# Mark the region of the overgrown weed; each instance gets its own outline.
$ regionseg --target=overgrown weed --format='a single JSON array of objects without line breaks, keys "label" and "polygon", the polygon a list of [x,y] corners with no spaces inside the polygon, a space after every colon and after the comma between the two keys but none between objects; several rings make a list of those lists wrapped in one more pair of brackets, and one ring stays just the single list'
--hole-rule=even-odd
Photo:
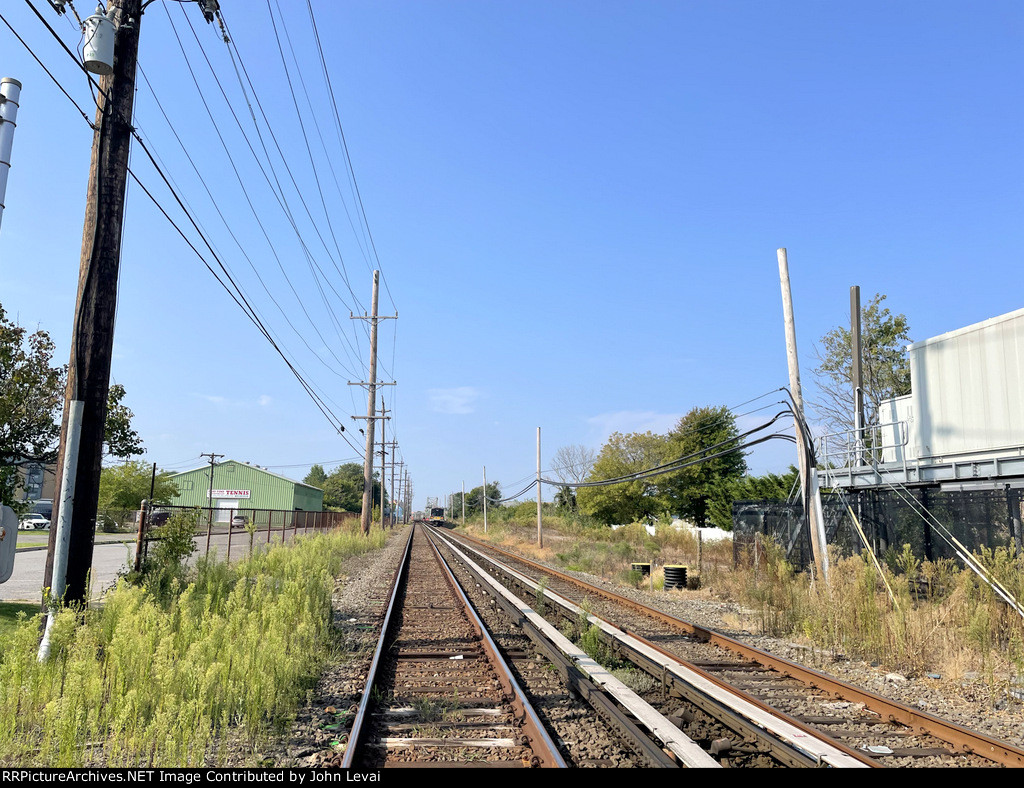
[{"label": "overgrown weed", "polygon": [[330,637],[332,584],[343,557],[382,546],[387,538],[378,530],[367,538],[343,532],[300,538],[287,545],[261,550],[230,567],[214,560],[199,560],[194,571],[185,569],[186,530],[179,521],[153,552],[148,574],[119,580],[100,609],[61,609],[56,616],[51,642],[51,658],[42,663],[36,659],[38,619],[25,620],[10,634],[0,661],[0,764],[49,767],[118,766],[188,767],[205,764],[219,733],[236,725],[253,746],[271,733],[282,731],[318,675]]}]

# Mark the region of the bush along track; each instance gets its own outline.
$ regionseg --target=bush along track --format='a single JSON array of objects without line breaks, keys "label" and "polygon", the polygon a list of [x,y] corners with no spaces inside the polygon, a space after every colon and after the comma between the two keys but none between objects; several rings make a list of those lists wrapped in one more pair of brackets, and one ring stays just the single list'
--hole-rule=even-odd
[{"label": "bush along track", "polygon": [[385,535],[377,530],[368,537],[350,533],[319,535],[261,551],[231,566],[214,559],[200,559],[193,571],[186,571],[179,555],[167,559],[180,565],[157,571],[161,582],[121,579],[98,610],[63,609],[54,624],[50,659],[37,660],[39,617],[25,618],[9,636],[0,656],[0,765],[59,767],[152,765],[165,768],[218,764],[226,741],[243,737],[252,752],[268,735],[285,730],[316,680],[331,648],[331,597],[334,580],[345,557],[384,546]]}]

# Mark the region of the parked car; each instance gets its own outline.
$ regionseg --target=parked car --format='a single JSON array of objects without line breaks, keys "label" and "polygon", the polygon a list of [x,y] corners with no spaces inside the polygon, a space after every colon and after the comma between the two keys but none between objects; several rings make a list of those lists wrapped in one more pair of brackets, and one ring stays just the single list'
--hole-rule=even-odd
[{"label": "parked car", "polygon": [[231,522],[232,527],[244,527],[248,524],[249,520],[247,516],[243,515],[233,515]]},{"label": "parked car", "polygon": [[22,516],[19,520],[19,529],[26,530],[41,530],[48,529],[51,523],[49,519],[38,513],[31,513]]},{"label": "parked car", "polygon": [[148,523],[149,527],[157,527],[165,525],[171,514],[170,510],[164,509],[153,509],[148,516]]},{"label": "parked car", "polygon": [[96,521],[96,525],[99,530],[106,533],[115,533],[120,531],[121,527],[118,522],[108,515],[102,513],[97,515]]}]

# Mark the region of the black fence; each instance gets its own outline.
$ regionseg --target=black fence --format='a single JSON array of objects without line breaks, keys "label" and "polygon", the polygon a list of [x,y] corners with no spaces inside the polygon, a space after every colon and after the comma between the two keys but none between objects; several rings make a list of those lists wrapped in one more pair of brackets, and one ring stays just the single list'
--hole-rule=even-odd
[{"label": "black fence", "polygon": [[[918,558],[931,561],[943,558],[956,558],[956,541],[972,553],[984,548],[1008,547],[1013,543],[1018,550],[1024,549],[1021,490],[1009,488],[995,490],[941,491],[933,487],[892,490],[864,490],[840,494],[822,492],[822,505],[828,544],[839,548],[841,554],[850,555],[864,549],[866,540],[876,554],[883,556],[891,549],[899,553],[906,543]],[[785,551],[790,562],[804,570],[812,563],[811,544],[801,505],[777,501],[735,501],[732,507],[734,558],[735,566],[750,565],[754,556],[755,534],[774,539]],[[850,514],[851,509],[865,535],[862,539]]]}]

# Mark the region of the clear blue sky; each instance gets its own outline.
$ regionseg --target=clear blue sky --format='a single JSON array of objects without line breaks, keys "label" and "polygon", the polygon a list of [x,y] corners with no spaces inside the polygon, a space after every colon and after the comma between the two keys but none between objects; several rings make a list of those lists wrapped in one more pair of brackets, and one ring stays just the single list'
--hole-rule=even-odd
[{"label": "clear blue sky", "polygon": [[[312,0],[346,139],[384,279],[380,313],[401,316],[381,323],[382,376],[399,382],[383,392],[415,489],[415,503],[480,483],[482,466],[511,493],[535,471],[535,428],[542,427],[545,468],[559,446],[578,443],[599,448],[611,431],[666,430],[693,406],[737,404],[788,383],[776,249],[788,248],[804,384],[813,397],[813,346],[828,329],[848,322],[849,286],[887,294],[890,309],[907,315],[915,341],[1021,308],[1024,235],[1024,6],[1017,2],[595,2],[413,2]],[[238,128],[188,24],[190,20],[259,157],[265,160],[226,47],[194,6],[156,0],[143,19],[136,124],[257,308],[360,447],[366,393],[347,382],[366,379],[366,327],[349,317],[368,308],[374,257],[361,230],[304,0],[274,0],[299,62],[283,69],[266,1],[221,0],[225,21],[316,225],[310,221],[261,121],[265,141],[303,242],[299,242]],[[311,463],[356,458],[277,356],[137,186],[129,190],[113,368],[149,452],[142,458],[176,470],[195,466],[210,450],[301,478]],[[66,363],[74,308],[91,130],[5,25],[0,24],[0,72],[24,83],[0,242],[0,304],[22,325],[47,329]],[[23,0],[9,0],[1,12],[84,109],[93,101],[84,77]],[[131,166],[184,228],[187,222],[139,149]],[[777,443],[749,458],[753,471],[783,470],[796,459],[791,444]],[[72,49],[80,35],[43,0],[32,1]],[[199,94],[205,98],[247,188],[242,191]],[[320,184],[315,179],[287,79],[291,76]],[[235,243],[181,146],[202,173]]]}]

